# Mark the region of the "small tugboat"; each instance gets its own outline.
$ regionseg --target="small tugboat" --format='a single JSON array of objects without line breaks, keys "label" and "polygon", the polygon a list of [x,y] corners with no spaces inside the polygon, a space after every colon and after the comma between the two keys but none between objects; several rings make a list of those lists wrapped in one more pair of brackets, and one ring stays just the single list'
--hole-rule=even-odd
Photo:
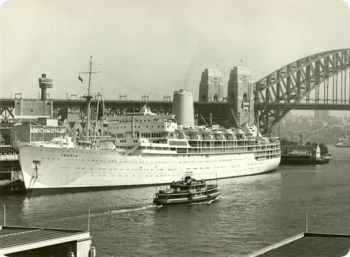
[{"label": "small tugboat", "polygon": [[203,202],[214,200],[218,198],[220,194],[220,190],[218,189],[217,185],[208,185],[202,180],[196,180],[187,175],[184,180],[173,182],[168,189],[164,190],[159,190],[159,191],[153,201],[157,205],[164,205],[185,204]]}]

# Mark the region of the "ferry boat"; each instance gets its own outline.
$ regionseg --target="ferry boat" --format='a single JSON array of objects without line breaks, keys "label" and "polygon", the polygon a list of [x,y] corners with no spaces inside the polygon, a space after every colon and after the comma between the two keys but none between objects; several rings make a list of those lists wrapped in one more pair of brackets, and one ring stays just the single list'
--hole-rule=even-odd
[{"label": "ferry boat", "polygon": [[[174,114],[158,114],[151,112],[150,107],[144,106],[138,111],[127,112],[122,115],[101,119],[101,133],[113,139],[90,142],[91,137],[90,133],[86,132],[84,141],[77,139],[77,132],[73,129],[71,135],[51,144],[35,144],[27,143],[19,146],[19,158],[26,189],[28,194],[63,193],[73,191],[144,186],[166,184],[170,181],[176,181],[186,176],[200,177],[205,180],[212,180],[233,177],[259,174],[276,170],[280,162],[281,156],[279,139],[275,137],[262,137],[255,126],[244,125],[239,128],[226,129],[217,125],[207,126],[195,126],[193,122],[194,118],[192,94],[183,89],[174,93],[173,110]],[[91,96],[87,95],[87,114],[86,131],[89,131],[89,116]]]},{"label": "ferry boat", "polygon": [[344,148],[350,148],[350,141],[347,134],[346,133],[345,138],[339,138],[339,140],[336,144],[335,142],[335,147]]},{"label": "ferry boat", "polygon": [[159,191],[153,201],[157,205],[167,205],[184,204],[188,204],[202,202],[207,202],[219,199],[220,191],[216,185],[207,185],[204,180],[196,180],[190,176],[186,176],[184,180],[173,182],[168,189]]}]

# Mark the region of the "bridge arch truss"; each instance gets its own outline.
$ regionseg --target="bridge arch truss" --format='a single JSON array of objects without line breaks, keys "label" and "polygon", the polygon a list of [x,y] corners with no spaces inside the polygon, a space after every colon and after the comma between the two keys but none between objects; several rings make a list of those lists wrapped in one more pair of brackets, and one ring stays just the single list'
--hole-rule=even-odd
[{"label": "bridge arch truss", "polygon": [[350,110],[350,89],[349,85],[350,53],[350,49],[335,50],[328,51],[311,55],[293,62],[275,71],[254,83],[255,97],[255,111],[261,132],[265,134],[269,133],[287,114],[292,109],[324,109],[342,110],[346,109]]}]

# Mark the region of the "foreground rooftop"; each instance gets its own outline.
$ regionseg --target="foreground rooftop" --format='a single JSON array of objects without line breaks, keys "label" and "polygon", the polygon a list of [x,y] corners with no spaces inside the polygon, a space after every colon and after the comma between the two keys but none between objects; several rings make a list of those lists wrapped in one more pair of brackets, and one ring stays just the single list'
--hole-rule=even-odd
[{"label": "foreground rooftop", "polygon": [[56,254],[62,254],[62,256],[66,256],[71,253],[74,253],[74,256],[88,256],[91,245],[91,237],[89,231],[68,230],[58,229],[53,229],[10,226],[0,226],[0,251],[7,256],[18,256],[18,253],[26,254],[26,256],[56,256]]},{"label": "foreground rooftop", "polygon": [[280,242],[267,247],[248,255],[250,257],[262,256],[267,257],[274,257],[281,256],[285,257],[294,256],[292,257],[301,256],[306,257],[304,256],[327,257],[341,257],[345,256],[349,253],[350,247],[350,235],[336,234],[329,234],[307,233],[302,233],[287,239]]}]

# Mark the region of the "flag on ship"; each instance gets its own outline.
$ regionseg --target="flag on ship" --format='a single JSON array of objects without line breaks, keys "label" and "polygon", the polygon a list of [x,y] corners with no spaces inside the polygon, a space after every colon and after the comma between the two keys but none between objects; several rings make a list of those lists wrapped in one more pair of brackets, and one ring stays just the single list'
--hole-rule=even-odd
[{"label": "flag on ship", "polygon": [[83,80],[79,74],[78,78],[81,82],[82,84],[83,82]]}]

